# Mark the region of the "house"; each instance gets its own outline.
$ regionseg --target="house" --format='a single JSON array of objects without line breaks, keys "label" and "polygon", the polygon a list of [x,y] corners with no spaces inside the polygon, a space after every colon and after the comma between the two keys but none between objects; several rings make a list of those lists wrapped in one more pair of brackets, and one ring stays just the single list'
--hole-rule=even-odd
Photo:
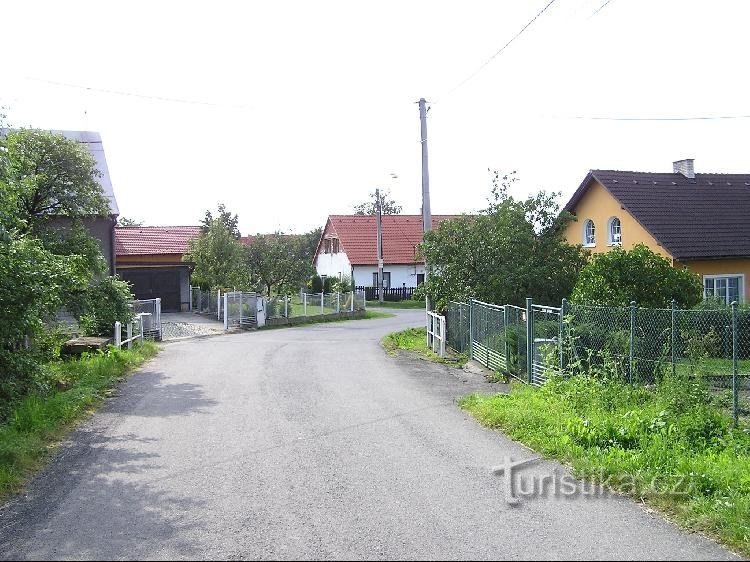
[{"label": "house", "polygon": [[115,227],[115,242],[118,276],[132,284],[132,291],[137,299],[162,298],[162,310],[166,312],[187,311],[190,305],[190,276],[193,265],[182,261],[183,255],[187,252],[190,241],[199,237],[201,233],[201,226],[133,226],[133,227]]},{"label": "house", "polygon": [[[116,266],[114,235],[114,229],[119,215],[119,211],[111,180],[101,137],[99,133],[88,131],[51,130],[47,132],[63,136],[68,139],[74,140],[85,146],[94,159],[96,167],[100,174],[97,180],[109,202],[109,214],[105,216],[82,217],[81,222],[92,237],[98,240],[102,253],[106,260],[109,268],[109,273],[114,275]],[[51,220],[55,226],[64,229],[70,227],[73,221],[66,217],[56,216]],[[11,129],[0,129],[0,135],[9,133]]]},{"label": "house", "polygon": [[564,208],[576,216],[576,221],[569,224],[565,234],[570,243],[581,244],[595,253],[607,251],[616,245],[630,250],[635,244],[642,243],[672,262],[675,267],[686,267],[702,277],[705,297],[719,296],[728,303],[736,300],[743,303],[750,291],[750,174],[731,174],[695,173],[693,159],[674,161],[672,173],[655,173],[603,170],[591,170]]},{"label": "house", "polygon": [[[328,218],[316,250],[314,262],[318,275],[322,277],[334,277],[350,276],[354,281],[355,286],[377,287],[378,260],[377,255],[377,217],[372,215],[332,215]],[[382,237],[384,268],[383,279],[385,288],[412,288],[424,282],[424,260],[418,257],[417,249],[422,240],[423,228],[421,215],[383,215],[382,220]],[[454,215],[432,215],[433,229],[443,221],[457,216]]]}]

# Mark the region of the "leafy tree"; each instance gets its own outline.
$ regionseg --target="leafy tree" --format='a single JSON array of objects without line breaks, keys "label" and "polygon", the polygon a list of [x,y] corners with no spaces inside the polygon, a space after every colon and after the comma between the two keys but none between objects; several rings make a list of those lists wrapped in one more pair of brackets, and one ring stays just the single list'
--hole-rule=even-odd
[{"label": "leafy tree", "polygon": [[570,217],[559,213],[558,194],[539,193],[519,201],[508,195],[507,190],[514,180],[511,175],[494,185],[492,199],[487,209],[477,216],[465,216],[441,223],[437,229],[425,234],[420,248],[429,268],[427,282],[420,287],[415,298],[430,297],[438,309],[446,307],[449,301],[475,298],[493,303],[523,305],[527,296],[541,304],[557,304],[572,291],[578,274],[586,262],[586,253],[581,247],[568,244],[563,236],[564,227]]},{"label": "leafy tree", "polygon": [[81,307],[77,315],[83,331],[87,335],[111,335],[115,322],[119,321],[125,324],[133,320],[133,312],[129,305],[134,297],[127,282],[116,277],[106,276],[97,280],[88,287],[80,301]]},{"label": "leafy tree", "polygon": [[192,240],[189,244],[188,252],[183,256],[183,261],[191,262],[195,264],[193,275],[194,281],[202,287],[211,289],[237,286],[243,288],[248,288],[252,285],[249,272],[245,266],[245,249],[238,241],[221,218],[211,218],[205,231],[196,239]]},{"label": "leafy tree", "polygon": [[12,209],[14,222],[11,227],[26,231],[32,230],[49,217],[58,216],[76,217],[109,214],[109,204],[97,179],[102,174],[96,169],[94,159],[80,143],[52,133],[31,129],[10,132],[0,140],[0,199],[4,201],[5,214]]},{"label": "leafy tree", "polygon": [[301,236],[305,255],[312,264],[318,244],[322,235],[323,227],[319,227],[302,235]]},{"label": "leafy tree", "polygon": [[309,249],[306,238],[278,233],[257,236],[252,245],[247,248],[247,263],[254,277],[260,280],[268,296],[271,296],[273,289],[296,290],[305,283],[313,271],[312,260],[308,253]]},{"label": "leafy tree", "polygon": [[702,300],[703,290],[699,276],[688,270],[673,267],[667,259],[655,253],[643,244],[639,244],[629,251],[619,248],[595,255],[581,272],[572,294],[572,299],[577,302],[607,306],[624,306],[634,301],[640,306],[652,308],[666,308],[671,307],[672,298],[682,307],[693,307]]},{"label": "leafy tree", "polygon": [[140,221],[126,217],[120,216],[117,221],[117,225],[123,227],[138,227],[143,226],[143,221]]},{"label": "leafy tree", "polygon": [[232,215],[230,211],[228,211],[223,203],[218,204],[218,212],[216,217],[213,216],[211,210],[206,210],[204,219],[201,221],[202,227],[202,232],[207,233],[210,229],[212,224],[217,220],[228,231],[235,240],[238,240],[241,236],[238,226],[238,215],[236,214]]},{"label": "leafy tree", "polygon": [[[381,209],[381,213],[384,215],[391,215],[400,214],[402,211],[402,207],[396,203],[397,202],[390,197],[390,190],[379,190]],[[370,199],[367,201],[357,205],[353,208],[356,215],[373,215],[377,214],[378,191],[370,192]]]},{"label": "leafy tree", "polygon": [[322,277],[315,273],[311,278],[308,284],[309,288],[312,293],[322,293],[324,290],[324,283]]}]

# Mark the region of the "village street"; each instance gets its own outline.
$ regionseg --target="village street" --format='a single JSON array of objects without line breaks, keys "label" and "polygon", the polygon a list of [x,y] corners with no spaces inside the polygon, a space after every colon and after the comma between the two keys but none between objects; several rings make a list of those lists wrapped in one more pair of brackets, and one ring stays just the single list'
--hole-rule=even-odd
[{"label": "village street", "polygon": [[[454,399],[474,391],[496,390],[479,376],[416,359],[386,355],[378,341],[389,332],[423,323],[423,311],[398,311],[395,318],[346,322],[228,335],[166,344],[162,353],[127,380],[99,412],[73,432],[50,466],[31,483],[25,495],[0,510],[0,556],[5,559],[161,559],[314,558],[613,559],[720,559],[733,557],[715,543],[680,530],[625,498],[529,498],[514,506],[508,505],[503,479],[490,470],[508,457],[518,459],[534,457],[530,451],[481,426],[455,406]],[[539,462],[523,474],[550,474],[557,465]]]}]

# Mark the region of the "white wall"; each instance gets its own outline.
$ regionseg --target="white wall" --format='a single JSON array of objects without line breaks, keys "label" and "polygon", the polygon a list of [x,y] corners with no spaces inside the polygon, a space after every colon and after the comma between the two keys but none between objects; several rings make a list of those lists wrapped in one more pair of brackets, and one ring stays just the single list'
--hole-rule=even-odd
[{"label": "white wall", "polygon": [[335,254],[330,254],[320,253],[316,260],[316,270],[318,275],[330,277],[338,277],[341,275],[351,276],[351,265],[347,256],[346,253],[340,252]]},{"label": "white wall", "polygon": [[[384,264],[383,272],[391,272],[391,288],[400,288],[406,285],[406,287],[417,287],[417,278],[415,274],[415,265],[394,265]],[[354,266],[354,278],[356,286],[373,286],[373,273],[377,273],[377,266]],[[424,274],[424,265],[416,265],[416,273]]]}]

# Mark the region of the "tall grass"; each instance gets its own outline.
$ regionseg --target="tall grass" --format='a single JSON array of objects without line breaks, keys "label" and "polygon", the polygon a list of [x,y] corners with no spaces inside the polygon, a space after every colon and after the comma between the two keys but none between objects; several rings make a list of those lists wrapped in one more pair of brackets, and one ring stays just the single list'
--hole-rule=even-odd
[{"label": "tall grass", "polygon": [[711,405],[708,391],[695,379],[669,377],[653,388],[631,386],[617,381],[582,375],[566,379],[554,378],[539,389],[523,385],[514,386],[509,395],[471,395],[460,404],[486,426],[499,429],[543,454],[570,464],[576,476],[606,482],[611,487],[661,509],[687,528],[707,533],[750,555],[750,435],[747,428],[734,428],[730,417]]},{"label": "tall grass", "polygon": [[31,394],[20,400],[11,410],[6,422],[0,425],[0,498],[5,497],[19,488],[30,474],[40,466],[50,451],[50,446],[60,439],[72,425],[94,409],[105,397],[111,387],[127,373],[157,353],[158,347],[149,341],[128,351],[112,349],[105,353],[86,354],[79,359],[53,362],[47,366],[53,381],[52,390],[44,394]]}]

